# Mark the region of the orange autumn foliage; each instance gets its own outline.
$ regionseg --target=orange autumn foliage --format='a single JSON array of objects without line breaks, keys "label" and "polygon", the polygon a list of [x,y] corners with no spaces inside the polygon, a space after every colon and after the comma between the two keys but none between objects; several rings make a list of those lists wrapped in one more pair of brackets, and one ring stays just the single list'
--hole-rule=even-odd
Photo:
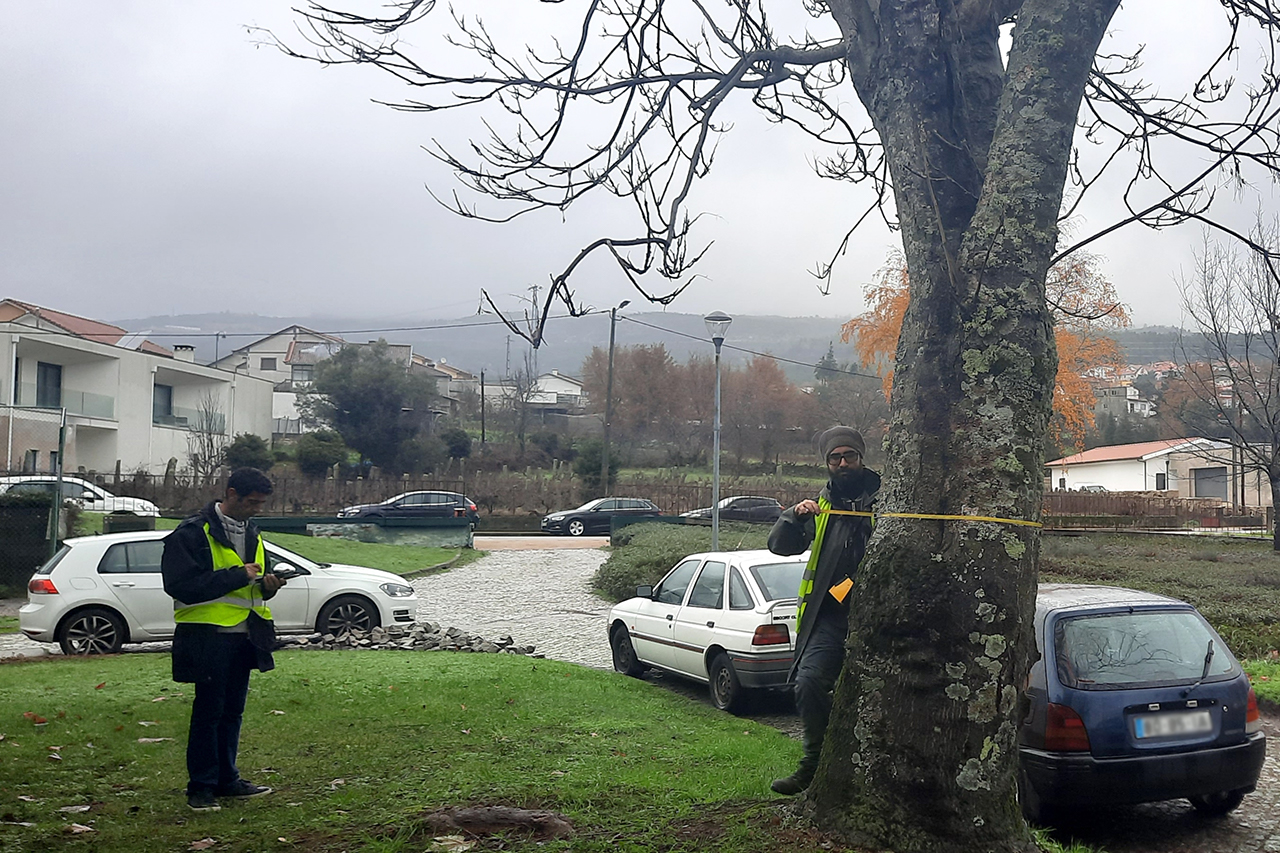
[{"label": "orange autumn foliage", "polygon": [[[1119,370],[1122,354],[1118,343],[1104,332],[1130,325],[1127,309],[1117,298],[1112,283],[1099,272],[1101,258],[1087,253],[1078,253],[1051,268],[1046,278],[1046,294],[1051,304],[1059,363],[1053,403],[1054,417],[1050,427],[1051,438],[1061,446],[1081,449],[1085,431],[1094,425],[1094,392],[1086,373]],[[883,388],[887,399],[892,385],[892,366],[903,321],[910,298],[908,274],[904,256],[895,250],[865,293],[870,310],[843,324],[840,338],[847,344],[852,338],[861,366],[877,368],[884,375]]]}]

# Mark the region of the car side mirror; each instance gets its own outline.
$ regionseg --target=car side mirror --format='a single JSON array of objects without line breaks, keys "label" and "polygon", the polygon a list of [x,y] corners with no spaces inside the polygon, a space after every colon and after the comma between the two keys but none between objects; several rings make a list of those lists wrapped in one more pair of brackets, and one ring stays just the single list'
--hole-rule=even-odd
[{"label": "car side mirror", "polygon": [[296,566],[290,563],[281,561],[274,564],[271,572],[285,578],[312,574],[309,570],[303,567]]},{"label": "car side mirror", "polygon": [[654,592],[654,587],[650,585],[639,585],[636,589],[636,597],[644,598],[652,600]]}]

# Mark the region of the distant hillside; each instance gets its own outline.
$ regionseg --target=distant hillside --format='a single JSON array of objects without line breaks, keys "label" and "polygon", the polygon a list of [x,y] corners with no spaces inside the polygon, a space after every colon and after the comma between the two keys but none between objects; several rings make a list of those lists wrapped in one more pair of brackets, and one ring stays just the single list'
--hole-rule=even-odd
[{"label": "distant hillside", "polygon": [[[182,343],[195,345],[197,361],[205,363],[294,323],[319,331],[339,334],[350,342],[384,338],[391,342],[412,344],[416,352],[476,373],[483,369],[492,375],[520,369],[529,346],[491,315],[463,317],[452,320],[425,320],[403,317],[373,319],[303,316],[272,317],[224,312],[218,313],[143,317],[111,320],[132,331],[148,331],[151,339],[167,347]],[[848,362],[854,360],[853,346],[840,343],[839,332],[843,319],[813,317],[739,316],[730,327],[723,354],[727,363],[742,363],[753,357],[745,349],[805,363],[783,366],[788,376],[799,383],[813,381],[812,367],[834,343],[837,360]],[[616,328],[616,346],[662,343],[677,361],[685,361],[692,352],[713,354],[701,315],[666,312],[623,312]],[[575,375],[593,347],[608,347],[609,316],[602,314],[549,320],[545,340],[537,354],[537,368],[543,372],[553,369]]]}]

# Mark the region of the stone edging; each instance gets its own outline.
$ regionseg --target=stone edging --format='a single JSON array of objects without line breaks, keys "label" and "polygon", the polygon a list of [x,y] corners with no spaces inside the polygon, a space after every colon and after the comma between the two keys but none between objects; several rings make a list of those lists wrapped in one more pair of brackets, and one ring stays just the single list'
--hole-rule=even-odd
[{"label": "stone edging", "polygon": [[418,651],[451,651],[516,654],[542,658],[542,654],[534,654],[534,645],[517,645],[511,636],[503,636],[493,643],[480,636],[468,634],[455,627],[444,628],[434,622],[397,624],[368,631],[359,630],[345,631],[336,635],[331,633],[281,637],[278,641],[278,649],[298,648],[307,649],[362,649]]}]

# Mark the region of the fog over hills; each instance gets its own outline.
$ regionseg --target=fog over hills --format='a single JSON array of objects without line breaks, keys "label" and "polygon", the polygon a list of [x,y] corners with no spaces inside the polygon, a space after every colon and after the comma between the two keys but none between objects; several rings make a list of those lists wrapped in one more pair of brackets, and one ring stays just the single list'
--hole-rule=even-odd
[{"label": "fog over hills", "polygon": [[[365,319],[336,316],[273,316],[224,312],[119,319],[111,321],[131,331],[148,332],[148,337],[161,345],[190,344],[196,346],[196,361],[206,363],[272,333],[295,324],[357,342],[385,339],[390,342],[412,344],[416,353],[477,373],[484,369],[491,377],[520,369],[530,347],[492,315],[475,315],[448,320],[401,317]],[[738,316],[728,331],[723,355],[727,363],[742,364],[754,353],[766,353],[803,364],[782,364],[789,378],[800,383],[812,381],[812,366],[834,345],[836,358],[842,363],[855,361],[853,346],[839,342],[842,319],[819,317]],[[620,312],[616,330],[616,346],[662,343],[677,361],[685,361],[691,353],[713,354],[701,315],[654,311]],[[555,370],[575,376],[593,347],[608,347],[609,318],[606,313],[574,318],[553,315],[548,322],[545,340],[536,355],[539,372]],[[1130,363],[1140,364],[1164,360],[1181,361],[1178,328],[1152,325],[1115,334]],[[1187,350],[1194,351],[1190,337]]]}]

